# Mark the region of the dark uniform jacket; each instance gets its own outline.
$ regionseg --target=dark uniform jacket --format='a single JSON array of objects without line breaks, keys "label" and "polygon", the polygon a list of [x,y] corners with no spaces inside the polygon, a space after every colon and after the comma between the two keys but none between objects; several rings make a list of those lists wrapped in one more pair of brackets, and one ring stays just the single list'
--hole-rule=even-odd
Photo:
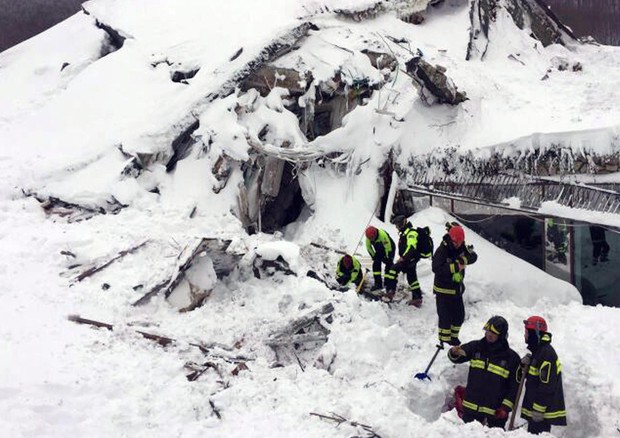
[{"label": "dark uniform jacket", "polygon": [[471,247],[468,248],[464,243],[459,249],[454,247],[448,234],[445,234],[441,243],[433,255],[432,264],[432,269],[435,275],[434,280],[433,290],[435,294],[454,295],[462,295],[465,289],[463,282],[465,270],[459,271],[459,262],[465,266],[475,263],[478,257]]},{"label": "dark uniform jacket", "polygon": [[551,345],[551,333],[543,333],[539,343],[532,352],[532,356],[525,385],[525,394],[520,417],[531,420],[532,411],[537,411],[543,413],[545,421],[552,425],[567,425],[562,380],[562,366],[554,349]]},{"label": "dark uniform jacket", "polygon": [[508,342],[504,339],[500,339],[492,344],[483,339],[466,343],[460,346],[468,355],[454,357],[448,352],[448,358],[454,363],[463,363],[469,361],[470,365],[466,390],[463,405],[464,409],[490,416],[494,416],[496,410],[502,406],[508,410],[512,410],[518,389],[517,371],[520,365],[520,356],[510,348]]},{"label": "dark uniform jacket", "polygon": [[351,268],[345,268],[343,261],[344,257],[341,257],[337,265],[336,274],[336,279],[339,284],[345,286],[352,282],[358,287],[363,279],[363,275],[361,271],[361,265],[359,261],[354,257],[352,257],[353,264]]},{"label": "dark uniform jacket", "polygon": [[382,262],[392,262],[395,254],[395,244],[392,238],[386,231],[379,229],[378,232],[377,237],[374,242],[373,242],[366,238],[366,247],[368,252],[373,260],[378,260]]}]

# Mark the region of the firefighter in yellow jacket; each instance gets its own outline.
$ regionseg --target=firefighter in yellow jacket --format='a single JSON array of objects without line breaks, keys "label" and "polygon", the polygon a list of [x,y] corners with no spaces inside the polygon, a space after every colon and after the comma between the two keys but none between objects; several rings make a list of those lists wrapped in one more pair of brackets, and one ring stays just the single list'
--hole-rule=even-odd
[{"label": "firefighter in yellow jacket", "polygon": [[346,254],[338,260],[336,271],[336,281],[342,286],[347,286],[351,284],[355,285],[358,292],[362,289],[364,278],[361,265],[357,259],[351,255]]},{"label": "firefighter in yellow jacket", "polygon": [[388,292],[395,291],[396,285],[396,278],[397,274],[393,267],[393,263],[395,252],[395,244],[391,237],[385,230],[379,229],[373,226],[368,226],[365,231],[366,241],[366,248],[373,261],[372,267],[373,273],[374,283],[371,290],[380,290],[384,286],[382,273],[382,265],[385,264],[385,287]]}]

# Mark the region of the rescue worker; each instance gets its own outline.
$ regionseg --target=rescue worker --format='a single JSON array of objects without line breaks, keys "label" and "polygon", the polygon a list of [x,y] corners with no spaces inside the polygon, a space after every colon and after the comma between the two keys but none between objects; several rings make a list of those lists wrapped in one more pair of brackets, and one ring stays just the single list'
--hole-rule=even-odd
[{"label": "rescue worker", "polygon": [[551,334],[547,330],[547,323],[541,316],[532,316],[524,321],[525,329],[525,341],[531,354],[526,355],[521,361],[527,368],[527,372],[525,384],[525,393],[520,416],[528,421],[528,432],[534,434],[550,431],[553,424],[563,426],[567,424],[562,381],[562,366],[554,349],[551,345]]},{"label": "rescue worker", "polygon": [[[399,239],[398,248],[400,257],[394,266],[395,272],[402,272],[406,274],[409,290],[411,293],[411,299],[407,304],[420,308],[422,304],[422,291],[417,276],[417,264],[422,256],[418,250],[418,233],[413,227],[406,217],[402,215],[398,215],[392,220],[399,232]],[[392,291],[388,290],[387,295],[393,295]]]},{"label": "rescue worker", "polygon": [[592,256],[592,264],[597,265],[599,261],[601,262],[605,262],[609,261],[608,255],[610,250],[610,246],[606,240],[606,235],[605,228],[598,226],[589,226],[589,229],[593,247]]},{"label": "rescue worker", "polygon": [[455,346],[460,344],[459,333],[465,317],[465,313],[462,295],[465,289],[463,281],[466,267],[476,262],[478,257],[473,250],[473,246],[466,246],[464,231],[460,225],[454,222],[445,224],[448,232],[443,236],[442,242],[434,253],[432,263],[432,269],[435,275],[433,289],[435,295],[438,318],[439,342]]},{"label": "rescue worker", "polygon": [[360,262],[354,257],[346,253],[344,256],[340,258],[337,264],[336,275],[337,282],[342,286],[347,286],[351,284],[355,285],[358,292],[361,290],[364,278]]},{"label": "rescue worker", "polygon": [[514,407],[518,387],[517,372],[520,366],[520,356],[508,346],[508,322],[502,316],[492,316],[484,326],[485,335],[482,339],[469,342],[463,345],[451,347],[448,353],[449,360],[457,364],[470,362],[467,384],[463,400],[463,414],[462,418],[465,423],[477,421],[492,427],[499,427],[504,428],[509,413]]},{"label": "rescue worker", "polygon": [[385,264],[385,286],[387,291],[395,291],[396,285],[396,279],[397,273],[393,267],[393,263],[395,252],[395,244],[391,237],[385,230],[379,229],[373,226],[368,226],[365,231],[366,241],[366,248],[373,261],[372,267],[373,273],[374,283],[371,290],[378,290],[383,289],[382,264]]},{"label": "rescue worker", "polygon": [[547,228],[546,237],[547,235],[547,240],[553,244],[553,251],[547,256],[547,260],[565,265],[567,264],[567,255],[568,248],[567,235],[568,233],[565,224],[556,222],[554,219],[550,218],[546,221]]}]

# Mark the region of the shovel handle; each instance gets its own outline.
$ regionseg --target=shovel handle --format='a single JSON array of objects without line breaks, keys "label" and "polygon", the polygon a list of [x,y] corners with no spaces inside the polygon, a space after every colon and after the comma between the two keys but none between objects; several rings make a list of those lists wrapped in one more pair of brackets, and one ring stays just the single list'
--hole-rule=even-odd
[{"label": "shovel handle", "polygon": [[522,392],[526,378],[526,370],[528,365],[523,364],[520,368],[522,372],[522,377],[518,387],[517,395],[516,396],[513,409],[511,413],[508,429],[508,431],[514,430],[514,423]]}]

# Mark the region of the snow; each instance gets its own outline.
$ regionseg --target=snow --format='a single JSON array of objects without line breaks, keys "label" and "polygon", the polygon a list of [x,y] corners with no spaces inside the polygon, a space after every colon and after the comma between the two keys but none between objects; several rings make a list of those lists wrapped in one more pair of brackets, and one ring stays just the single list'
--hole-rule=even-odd
[{"label": "snow", "polygon": [[[417,267],[425,300],[422,308],[366,301],[353,291],[335,292],[304,274],[309,270],[333,273],[340,253],[309,246],[310,241],[358,255],[365,267],[370,268],[363,241],[363,229],[370,223],[397,235],[395,228],[375,218],[383,189],[377,170],[393,145],[403,166],[410,156],[452,146],[484,156],[492,151],[520,151],[557,144],[604,153],[617,150],[620,49],[605,46],[541,47],[500,14],[494,30],[506,36],[493,44],[485,61],[464,62],[469,22],[465,3],[449,1],[430,10],[423,26],[412,26],[397,19],[394,10],[360,23],[340,19],[329,11],[376,2],[272,0],[267,8],[263,3],[240,0],[211,4],[196,0],[93,0],[84,5],[91,15],[80,14],[0,55],[0,229],[2,298],[0,336],[0,437],[206,436],[346,437],[363,433],[359,428],[331,423],[309,414],[333,412],[370,426],[381,436],[504,436],[504,432],[461,423],[454,412],[442,412],[445,398],[457,384],[465,384],[467,366],[452,366],[442,352],[430,371],[433,381],[419,382],[411,377],[425,368],[436,347],[436,314],[431,291],[433,278],[428,259]],[[615,436],[619,425],[614,407],[620,405],[620,343],[614,329],[620,325],[619,309],[581,306],[577,289],[509,255],[465,228],[467,244],[473,244],[480,261],[467,268],[463,340],[478,339],[487,318],[498,313],[509,319],[511,346],[524,355],[520,321],[535,313],[546,318],[562,363],[569,427],[551,430],[556,437]],[[206,105],[205,97],[217,91],[273,38],[299,25],[301,16],[319,26],[295,50],[277,60],[277,66],[312,69],[315,80],[327,79],[340,69],[349,87],[359,78],[379,84],[384,78],[358,50],[366,48],[395,54],[401,66],[418,47],[429,62],[439,63],[470,100],[456,107],[424,107],[405,73],[389,77],[386,86],[343,118],[343,127],[308,143],[283,103],[287,94],[276,86],[267,97],[237,91]],[[245,177],[240,163],[250,157],[246,137],[255,139],[268,124],[266,143],[345,152],[349,165],[346,171],[335,161],[298,170],[307,210],[281,234],[248,236],[233,213]],[[216,280],[213,255],[199,257],[186,281],[211,292],[202,308],[179,314],[186,301],[171,302],[158,295],[143,307],[131,304],[176,271],[179,255],[202,237],[232,239],[228,251],[243,255],[236,270],[224,280]],[[289,322],[329,302],[335,307],[328,342],[314,350],[301,352],[299,360],[280,364],[266,341]],[[45,214],[36,200],[23,195],[22,189],[93,207],[113,198],[129,206],[115,215],[99,215],[80,223]],[[217,359],[220,375],[210,368],[196,382],[187,381],[185,363],[211,361],[190,344],[215,342],[214,353],[249,356],[248,369],[233,375],[236,364]],[[172,141],[190,120],[201,122],[194,136],[202,142],[170,172],[165,172]],[[297,275],[254,278],[250,262],[256,253],[269,260],[282,256]],[[414,226],[429,225],[436,246],[441,240],[446,221],[455,219],[435,207],[412,216]],[[617,216],[576,210],[548,203],[543,211],[617,226]],[[93,24],[96,18],[127,36],[124,47],[101,58],[105,34]],[[153,154],[156,162],[137,178],[121,174],[131,153]],[[78,273],[146,240],[145,246],[82,281],[75,280]],[[216,194],[213,167],[222,153],[232,160],[229,182]],[[67,321],[69,313],[114,324],[114,330],[94,329]],[[170,81],[172,70],[201,69],[186,85]],[[138,330],[179,340],[164,348],[137,334]],[[583,71],[557,71],[558,56],[583,65]],[[386,37],[407,38],[410,44],[397,45]],[[528,436],[522,428],[509,436]],[[241,48],[245,49],[237,59],[228,61]]]}]

